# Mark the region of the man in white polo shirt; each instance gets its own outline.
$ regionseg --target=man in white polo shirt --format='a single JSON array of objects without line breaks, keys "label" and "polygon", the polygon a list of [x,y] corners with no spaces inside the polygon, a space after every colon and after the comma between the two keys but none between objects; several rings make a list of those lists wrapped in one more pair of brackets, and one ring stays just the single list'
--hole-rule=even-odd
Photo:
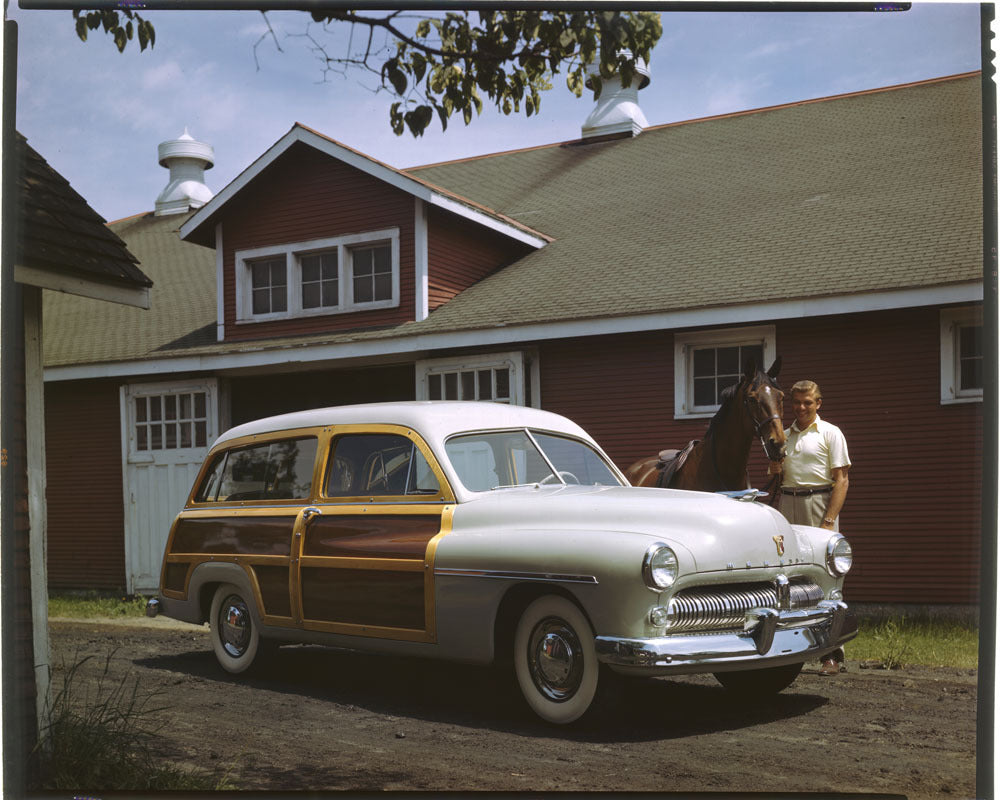
[{"label": "man in white polo shirt", "polygon": [[780,510],[790,523],[808,525],[839,531],[839,514],[845,502],[848,489],[848,470],[851,465],[845,437],[839,428],[821,419],[818,412],[822,404],[822,396],[819,387],[812,381],[803,380],[791,386],[792,404],[796,420],[786,431],[786,457],[782,465],[781,498]]},{"label": "man in white polo shirt", "polygon": [[[848,488],[848,470],[851,465],[845,437],[838,427],[820,419],[818,412],[822,404],[822,395],[815,381],[802,380],[791,386],[792,404],[796,420],[786,431],[786,459],[771,472],[782,471],[780,511],[790,523],[807,525],[839,531],[839,514],[844,504]],[[844,657],[842,649],[824,658],[820,673],[826,675],[838,674]]]}]

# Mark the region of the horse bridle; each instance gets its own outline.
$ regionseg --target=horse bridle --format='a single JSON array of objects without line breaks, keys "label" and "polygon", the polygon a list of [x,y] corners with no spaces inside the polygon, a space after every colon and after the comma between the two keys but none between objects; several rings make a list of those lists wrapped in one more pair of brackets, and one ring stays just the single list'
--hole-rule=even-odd
[{"label": "horse bridle", "polygon": [[[765,454],[768,460],[772,460],[767,451],[767,444],[765,441],[763,431],[773,420],[777,420],[780,426],[781,418],[779,414],[773,414],[760,421],[755,418],[751,406],[751,399],[749,395],[744,395],[744,404],[750,419],[755,426],[755,433],[764,449]],[[761,403],[754,398],[753,403],[760,409]]]}]

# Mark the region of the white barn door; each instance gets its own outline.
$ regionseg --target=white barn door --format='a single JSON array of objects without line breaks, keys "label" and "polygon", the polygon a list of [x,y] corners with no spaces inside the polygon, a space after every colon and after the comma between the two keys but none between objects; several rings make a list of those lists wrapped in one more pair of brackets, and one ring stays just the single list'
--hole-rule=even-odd
[{"label": "white barn door", "polygon": [[125,552],[127,587],[129,593],[154,593],[158,587],[162,557],[172,521],[183,506],[209,447],[218,435],[218,385],[214,379],[179,383],[134,384],[122,388],[123,459],[125,518]]}]

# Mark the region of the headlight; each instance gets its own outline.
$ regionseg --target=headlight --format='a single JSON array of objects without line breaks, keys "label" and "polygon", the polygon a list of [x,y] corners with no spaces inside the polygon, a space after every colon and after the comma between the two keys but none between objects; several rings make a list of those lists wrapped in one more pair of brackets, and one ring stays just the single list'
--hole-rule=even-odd
[{"label": "headlight", "polygon": [[644,557],[642,567],[643,578],[647,586],[653,589],[661,590],[669,588],[675,581],[678,571],[678,563],[674,551],[664,543],[656,543],[649,548]]},{"label": "headlight", "polygon": [[851,568],[853,561],[852,549],[847,539],[837,533],[828,541],[826,561],[827,567],[832,575],[839,577],[845,575]]}]

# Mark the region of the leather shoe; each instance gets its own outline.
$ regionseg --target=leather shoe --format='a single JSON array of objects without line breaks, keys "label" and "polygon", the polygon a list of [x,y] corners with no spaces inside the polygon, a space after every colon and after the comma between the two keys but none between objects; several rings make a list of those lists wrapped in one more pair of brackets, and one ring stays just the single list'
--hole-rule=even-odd
[{"label": "leather shoe", "polygon": [[836,660],[829,658],[824,660],[820,669],[819,674],[824,675],[836,675],[840,673],[840,665]]}]

